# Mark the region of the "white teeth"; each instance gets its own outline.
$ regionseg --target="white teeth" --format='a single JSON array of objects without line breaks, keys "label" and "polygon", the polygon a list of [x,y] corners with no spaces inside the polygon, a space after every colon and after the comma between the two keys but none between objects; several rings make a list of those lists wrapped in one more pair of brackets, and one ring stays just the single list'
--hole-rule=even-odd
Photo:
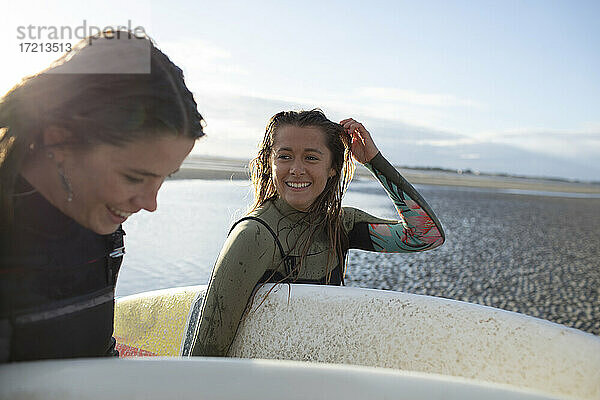
[{"label": "white teeth", "polygon": [[133,214],[133,213],[121,211],[113,208],[111,207],[109,207],[110,211],[119,216],[123,218],[127,218]]},{"label": "white teeth", "polygon": [[286,186],[287,185],[293,188],[304,188],[309,186],[311,184],[308,182],[299,183],[291,182],[286,182]]}]

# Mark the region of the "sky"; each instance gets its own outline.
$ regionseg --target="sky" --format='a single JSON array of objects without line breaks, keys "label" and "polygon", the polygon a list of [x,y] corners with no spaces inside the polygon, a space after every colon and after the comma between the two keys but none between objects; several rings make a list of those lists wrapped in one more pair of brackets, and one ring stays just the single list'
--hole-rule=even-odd
[{"label": "sky", "polygon": [[[418,167],[434,167],[535,176],[600,181],[600,64],[600,1],[506,0],[373,1],[368,2],[350,1],[171,1],[85,2],[56,1],[51,8],[41,1],[25,1],[2,5],[4,21],[0,29],[0,52],[3,56],[0,92],[5,93],[24,76],[38,72],[61,54],[21,52],[24,42],[48,42],[47,34],[18,38],[18,27],[39,26],[100,27],[122,25],[141,26],[182,70],[206,121],[207,137],[196,143],[193,153],[246,159],[254,156],[268,119],[278,111],[320,108],[334,121],[352,117],[364,123],[384,155],[395,164]],[[55,43],[77,42],[68,38]]]}]

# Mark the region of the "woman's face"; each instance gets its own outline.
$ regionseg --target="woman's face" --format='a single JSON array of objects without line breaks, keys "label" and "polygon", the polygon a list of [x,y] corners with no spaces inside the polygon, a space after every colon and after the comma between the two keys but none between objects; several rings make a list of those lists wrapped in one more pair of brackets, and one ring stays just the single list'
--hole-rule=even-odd
[{"label": "woman's face", "polygon": [[[158,191],[166,177],[178,170],[181,164],[193,147],[194,140],[186,137],[168,136],[141,141],[136,141],[120,146],[101,144],[88,149],[74,149],[65,151],[64,160],[64,172],[71,185],[73,196],[71,202],[62,201],[61,211],[83,226],[99,234],[108,234],[113,232],[131,215],[143,209],[153,212],[157,207],[156,199]],[[61,196],[66,198],[66,191],[62,188]]]},{"label": "woman's face", "polygon": [[326,145],[324,133],[317,127],[308,127],[282,126],[276,133],[272,153],[272,179],[277,191],[278,195],[294,208],[300,211],[306,211],[323,191],[326,185],[328,178],[334,176],[336,172],[331,166],[332,162],[332,154]]}]

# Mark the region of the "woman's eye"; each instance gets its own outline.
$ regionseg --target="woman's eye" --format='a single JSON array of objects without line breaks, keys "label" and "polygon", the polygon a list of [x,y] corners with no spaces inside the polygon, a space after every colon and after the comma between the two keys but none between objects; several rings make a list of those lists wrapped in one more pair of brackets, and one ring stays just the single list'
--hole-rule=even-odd
[{"label": "woman's eye", "polygon": [[310,161],[318,161],[318,158],[314,156],[307,156],[306,159]]},{"label": "woman's eye", "polygon": [[128,182],[133,183],[139,183],[143,182],[143,179],[134,177],[134,176],[124,174],[124,176]]},{"label": "woman's eye", "polygon": [[286,160],[292,158],[288,155],[284,154],[281,154],[276,157],[279,159],[284,159]]}]

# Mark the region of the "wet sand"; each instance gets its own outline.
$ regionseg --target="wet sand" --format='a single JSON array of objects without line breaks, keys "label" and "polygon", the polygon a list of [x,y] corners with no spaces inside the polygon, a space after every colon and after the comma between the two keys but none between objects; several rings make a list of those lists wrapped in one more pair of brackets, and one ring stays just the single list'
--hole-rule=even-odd
[{"label": "wet sand", "polygon": [[428,252],[409,254],[385,254],[356,251],[350,251],[347,279],[348,286],[363,286],[450,298],[499,308],[541,318],[600,335],[600,203],[600,199],[518,195],[469,190],[445,190],[428,185],[420,191],[435,211],[445,229],[446,241],[443,246]]}]

